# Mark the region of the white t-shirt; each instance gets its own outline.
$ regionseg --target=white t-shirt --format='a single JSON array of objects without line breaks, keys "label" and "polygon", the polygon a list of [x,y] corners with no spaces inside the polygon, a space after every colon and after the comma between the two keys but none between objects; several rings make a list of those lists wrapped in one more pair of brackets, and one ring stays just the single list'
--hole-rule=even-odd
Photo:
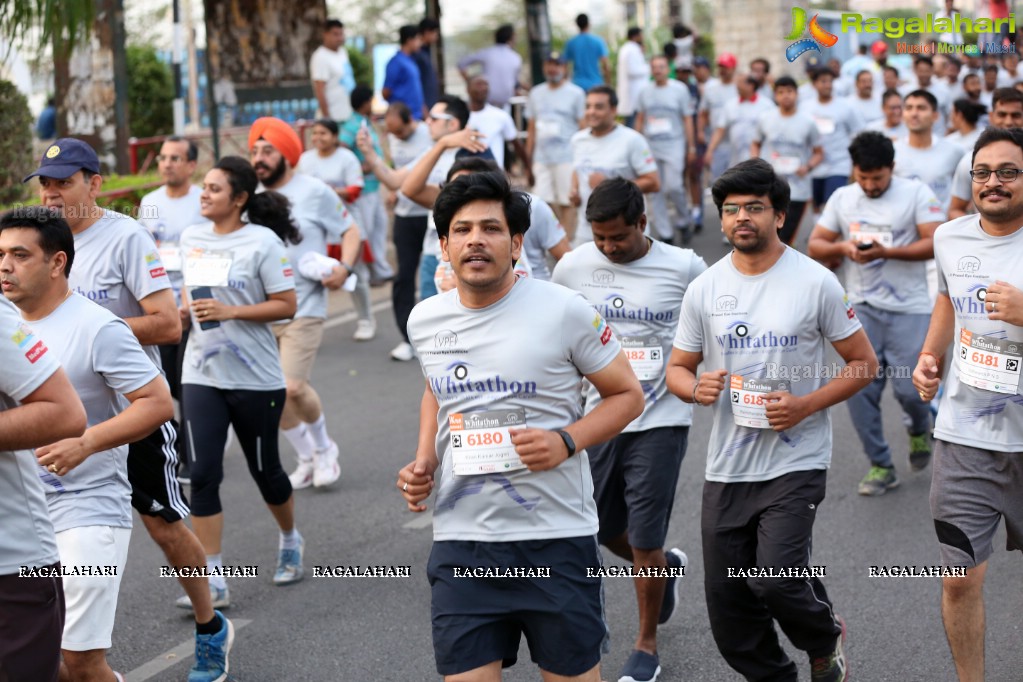
[{"label": "white t-shirt", "polygon": [[508,113],[490,104],[486,104],[481,110],[471,112],[468,120],[467,127],[478,131],[485,136],[483,142],[487,143],[499,168],[504,168],[505,143],[515,140],[518,134],[514,121]]},{"label": "white t-shirt", "polygon": [[692,282],[684,298],[674,347],[690,352],[702,352],[705,371],[727,369],[726,388],[711,407],[694,409],[708,411],[714,418],[706,464],[706,480],[726,483],[766,481],[797,471],[829,469],[832,447],[832,433],[829,409],[816,412],[786,432],[737,425],[731,408],[736,391],[730,390],[732,379],[786,381],[785,389],[797,396],[808,395],[827,381],[817,369],[825,366],[825,341],[833,343],[848,338],[862,327],[836,278],[829,270],[790,247],[769,271],[751,277],[738,272],[729,253]]},{"label": "white t-shirt", "polygon": [[551,275],[547,265],[547,252],[559,243],[566,237],[566,233],[553,210],[550,206],[535,194],[529,193],[531,199],[530,210],[530,226],[524,235],[523,246],[525,258],[531,269],[531,277],[543,280],[550,280]]},{"label": "white t-shirt", "polygon": [[[287,244],[288,259],[294,264],[301,262],[303,256],[310,251],[325,255],[327,243],[339,243],[342,235],[355,223],[344,203],[334,191],[322,181],[309,175],[295,174],[287,184],[274,190],[290,199],[292,217],[302,236],[300,244]],[[308,279],[299,272],[293,281],[299,305],[294,318],[307,317],[325,319],[327,315],[327,289],[319,280]]]},{"label": "white t-shirt", "polygon": [[533,162],[540,164],[559,164],[571,162],[570,138],[579,130],[579,122],[583,119],[585,112],[585,92],[578,86],[566,80],[554,89],[547,83],[541,83],[530,90],[524,112],[525,119],[535,120],[535,144],[533,152]]},{"label": "white t-shirt", "polygon": [[813,119],[818,127],[824,153],[824,159],[811,173],[811,178],[824,178],[832,176],[849,176],[852,170],[851,158],[848,151],[848,147],[853,137],[865,128],[865,123],[855,109],[846,101],[835,96],[826,104],[822,104],[817,97],[800,102],[799,110]]},{"label": "white t-shirt", "polygon": [[322,181],[332,188],[337,189],[353,186],[364,187],[364,181],[361,163],[352,151],[340,145],[329,157],[322,157],[316,149],[310,149],[303,152],[296,167],[297,172],[309,175]]},{"label": "white t-shirt", "polygon": [[637,113],[644,113],[644,126],[642,132],[647,139],[654,157],[659,160],[668,160],[676,166],[684,166],[686,154],[686,135],[683,121],[694,113],[694,105],[688,88],[678,81],[670,80],[663,86],[658,86],[654,81],[648,84],[640,91],[637,102]]},{"label": "white t-shirt", "polygon": [[972,160],[973,156],[971,151],[964,154],[957,165],[953,177],[950,195],[959,199],[967,201],[972,206],[972,179],[969,173],[972,169]]},{"label": "white t-shirt", "polygon": [[[980,216],[968,215],[944,224],[935,232],[934,241],[939,291],[949,296],[956,314],[951,367],[939,408],[934,437],[942,440],[985,450],[1018,453],[1023,452],[1023,397],[1019,386],[1020,350],[1023,346],[1023,327],[989,319],[984,302],[988,286],[999,280],[1023,290],[1023,229],[1008,236],[996,237],[986,233],[980,226]],[[1016,384],[1015,391],[999,392],[966,384],[963,380],[964,363],[973,360],[974,349],[987,344],[974,344],[978,336],[986,337],[988,344],[1001,346],[1012,355],[999,358],[998,367],[1005,379],[1012,375],[1014,381],[1000,381],[1002,385]],[[970,345],[961,344],[964,330],[972,336]],[[983,368],[991,372],[993,363]],[[965,346],[966,358],[961,355]]]},{"label": "white t-shirt", "polygon": [[[82,232],[75,234],[75,259],[69,278],[70,288],[113,313],[120,318],[140,317],[146,315],[139,301],[156,292],[172,288],[154,239],[140,223],[124,215],[106,209],[102,218]],[[142,346],[156,367],[162,367],[157,346]]]},{"label": "white t-shirt", "polygon": [[[692,281],[707,269],[705,261],[689,249],[682,249],[652,239],[648,253],[633,262],[620,264],[612,262],[591,242],[566,254],[556,266],[552,281],[581,293],[607,322],[623,347],[643,388],[646,402],[644,412],[622,431],[633,432],[669,426],[689,426],[692,422],[692,407],[669,392],[666,385],[666,369],[684,295]],[[599,392],[587,381],[584,412],[588,413],[601,403]]]},{"label": "white t-shirt", "polygon": [[[47,566],[59,561],[53,526],[47,507],[44,489],[39,480],[37,461],[33,452],[27,450],[0,450],[0,516],[3,520],[3,530],[0,534],[0,576],[17,574],[20,566]],[[0,367],[0,411],[13,409],[34,392],[60,368],[59,360],[32,328],[23,323],[17,310],[6,298],[0,296]]]},{"label": "white t-shirt", "polygon": [[941,204],[944,214],[942,220],[947,214],[951,198],[951,186],[956,167],[965,154],[965,149],[943,138],[933,138],[931,146],[925,150],[909,146],[908,140],[901,140],[895,143],[895,175],[922,181],[931,188]]},{"label": "white t-shirt", "polygon": [[802,177],[798,176],[794,171],[808,163],[814,147],[820,146],[820,135],[814,121],[798,111],[790,116],[784,116],[777,108],[763,113],[758,120],[754,140],[761,142],[760,157],[772,164],[776,173],[783,175],[790,185],[790,197],[792,201],[809,201],[812,197],[812,183],[809,173]]},{"label": "white t-shirt", "polygon": [[882,133],[891,140],[895,142],[908,136],[908,129],[903,122],[899,122],[897,126],[891,127],[887,126],[886,120],[882,117],[881,119],[868,124],[865,128],[867,130],[877,131]]},{"label": "white t-shirt", "polygon": [[[59,359],[86,410],[88,427],[93,427],[114,418],[128,407],[129,403],[123,396],[145,386],[161,375],[160,370],[151,362],[126,322],[80,295],[71,295],[47,317],[31,323]],[[35,467],[46,490],[48,507],[56,533],[78,527],[97,525],[124,528],[132,528],[131,491],[127,471],[128,444],[91,454],[77,467],[59,477],[40,466]]]},{"label": "white t-shirt", "polygon": [[705,131],[708,140],[714,128],[723,126],[725,109],[733,99],[739,98],[736,83],[725,84],[716,78],[711,78],[704,85],[702,96],[699,105],[699,111],[708,111],[709,129]]},{"label": "white t-shirt", "polygon": [[962,148],[965,155],[972,157],[972,153],[977,140],[985,127],[978,124],[971,133],[964,134],[958,131],[948,134],[944,139]]},{"label": "white t-shirt", "polygon": [[188,193],[182,197],[172,198],[167,195],[166,187],[159,188],[143,197],[139,207],[139,221],[150,233],[158,245],[160,255],[175,294],[176,301],[180,304],[180,290],[182,283],[180,255],[178,244],[182,231],[188,226],[206,221],[200,213],[200,196],[202,191],[198,186],[190,185]]},{"label": "white t-shirt", "polygon": [[583,377],[605,369],[622,349],[605,321],[590,307],[581,295],[554,284],[530,278],[520,278],[502,299],[482,309],[470,309],[461,304],[457,289],[425,299],[412,310],[407,328],[429,386],[438,403],[436,452],[441,464],[434,475],[434,539],[501,542],[588,536],[596,534],[598,522],[589,463],[584,450],[549,471],[534,472],[524,469],[472,475],[454,475],[450,421],[454,415],[486,411],[519,412],[515,423],[542,429],[564,428],[583,416],[580,399]]},{"label": "white t-shirt", "polygon": [[756,137],[758,129],[758,122],[762,116],[776,109],[775,105],[769,100],[757,95],[755,99],[740,102],[738,98],[729,103],[724,114],[722,127],[725,128],[730,150],[730,165],[734,165],[750,158],[751,143]]},{"label": "white t-shirt", "polygon": [[[450,149],[444,152],[429,174],[427,183],[431,185],[443,186],[450,168],[454,164],[458,150]],[[439,237],[433,217],[433,213],[431,209],[428,213],[428,224],[423,243],[423,253],[436,256],[439,260],[441,256]],[[411,163],[419,163],[418,158]]]},{"label": "white t-shirt", "polygon": [[[856,239],[879,242],[886,246],[905,247],[920,238],[917,225],[943,220],[944,212],[932,190],[922,182],[897,176],[892,178],[889,188],[878,198],[868,198],[857,182],[837,189],[827,202],[818,224],[831,232],[840,234],[840,240]],[[900,313],[929,314],[933,308],[926,281],[926,260],[912,261],[889,259],[878,259],[865,264],[859,264],[845,258],[839,270],[852,303],[866,303],[875,308]]]},{"label": "white t-shirt", "polygon": [[[267,227],[249,224],[229,234],[215,234],[212,223],[189,227],[182,236],[181,245],[186,258],[185,283],[190,293],[199,285],[210,286],[213,297],[224,304],[233,306],[252,305],[267,301],[268,295],[295,289],[295,279],[287,251],[279,237]],[[223,389],[268,391],[286,387],[276,339],[269,323],[240,320],[225,320],[217,327],[202,331],[199,320],[193,313],[191,330],[188,339],[181,383],[202,385]],[[204,260],[202,271],[221,273],[215,276],[191,277],[188,260]]]},{"label": "white t-shirt", "polygon": [[347,120],[351,115],[350,92],[355,86],[354,74],[346,48],[342,45],[338,50],[334,51],[320,45],[313,53],[310,59],[310,76],[312,81],[325,81],[325,98],[329,108],[329,112],[318,111],[318,115],[340,122]]},{"label": "white t-shirt", "polygon": [[859,113],[861,118],[867,126],[876,121],[884,119],[884,113],[882,108],[880,95],[873,95],[867,99],[860,98],[859,95],[854,93],[845,99]]},{"label": "white t-shirt", "polygon": [[617,78],[619,103],[617,110],[619,115],[630,116],[636,111],[639,93],[649,80],[650,76],[650,67],[645,58],[642,47],[632,40],[628,40],[619,48],[617,62]]},{"label": "white t-shirt", "polygon": [[[395,135],[388,135],[388,144],[394,168],[402,168],[415,161],[433,145],[429,130],[425,123],[418,123],[408,139],[403,140]],[[398,192],[398,198],[394,210],[394,215],[403,217],[424,216],[428,214],[428,209],[417,204]]]}]

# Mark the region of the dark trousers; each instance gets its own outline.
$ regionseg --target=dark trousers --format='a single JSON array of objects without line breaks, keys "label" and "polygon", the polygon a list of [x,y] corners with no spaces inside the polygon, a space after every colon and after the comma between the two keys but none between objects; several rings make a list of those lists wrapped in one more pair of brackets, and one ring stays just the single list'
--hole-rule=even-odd
[{"label": "dark trousers", "polygon": [[797,682],[797,668],[781,647],[772,621],[776,622],[795,646],[814,656],[830,654],[841,631],[820,578],[759,578],[729,577],[728,569],[808,567],[811,555],[812,531],[817,509],[825,494],[826,470],[798,471],[768,481],[748,483],[705,482],[701,521],[705,575],[705,591],[711,625],[716,644],[728,664],[748,680]]},{"label": "dark trousers", "polygon": [[791,246],[794,240],[804,213],[805,207],[807,202],[803,201],[790,201],[788,211],[783,225],[779,233],[779,237],[783,243]]},{"label": "dark trousers", "polygon": [[394,216],[393,241],[396,248],[398,267],[396,277],[392,285],[392,305],[396,323],[403,338],[408,343],[407,323],[411,312],[416,303],[417,271],[422,250],[423,241],[427,230],[428,220],[426,216],[416,216],[410,217]]},{"label": "dark trousers", "polygon": [[173,398],[180,402],[181,398],[180,384],[185,350],[188,338],[189,331],[186,327],[182,332],[181,341],[176,344],[162,345],[158,347],[163,371],[168,382]]},{"label": "dark trousers", "polygon": [[[0,576],[0,680],[7,682],[57,682],[60,663],[60,649],[65,618],[65,602],[61,577],[22,577],[15,574]],[[57,563],[48,567],[59,572],[61,565]]]}]

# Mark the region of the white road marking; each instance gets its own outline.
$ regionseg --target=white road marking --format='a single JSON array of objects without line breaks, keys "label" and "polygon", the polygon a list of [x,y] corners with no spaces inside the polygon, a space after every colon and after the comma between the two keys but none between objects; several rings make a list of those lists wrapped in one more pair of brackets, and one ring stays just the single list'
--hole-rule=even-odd
[{"label": "white road marking", "polygon": [[[158,656],[139,667],[125,674],[125,682],[143,682],[152,678],[167,669],[185,661],[192,661],[195,649],[195,639],[189,639],[176,647]],[[236,633],[254,621],[251,620],[231,619]]]},{"label": "white road marking", "polygon": [[414,529],[420,529],[428,527],[432,524],[433,518],[432,510],[426,510],[428,511],[415,514],[413,519],[403,524],[403,528]]}]

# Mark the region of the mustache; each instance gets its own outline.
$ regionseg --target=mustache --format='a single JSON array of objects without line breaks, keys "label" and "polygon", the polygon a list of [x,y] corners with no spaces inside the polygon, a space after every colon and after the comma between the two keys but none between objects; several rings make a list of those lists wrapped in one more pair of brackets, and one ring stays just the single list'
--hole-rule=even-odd
[{"label": "mustache", "polygon": [[979,196],[982,198],[986,198],[987,196],[994,195],[1010,198],[1011,196],[1009,193],[999,188],[993,188],[991,189],[982,191]]}]

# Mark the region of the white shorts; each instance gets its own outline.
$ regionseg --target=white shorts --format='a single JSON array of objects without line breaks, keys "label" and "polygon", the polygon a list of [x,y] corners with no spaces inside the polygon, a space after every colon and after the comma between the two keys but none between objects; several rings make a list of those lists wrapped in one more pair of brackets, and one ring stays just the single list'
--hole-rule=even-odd
[{"label": "white shorts", "polygon": [[[126,562],[131,533],[131,529],[106,526],[82,526],[56,533],[57,546],[64,573],[63,582],[66,606],[66,615],[61,648],[70,651],[85,651],[111,648],[119,587]],[[84,574],[91,571],[93,575],[67,575],[76,570]]]},{"label": "white shorts", "polygon": [[533,171],[535,178],[534,193],[549,204],[554,205],[568,206],[570,203],[569,199],[571,180],[573,168],[571,163],[551,164],[533,163]]}]

